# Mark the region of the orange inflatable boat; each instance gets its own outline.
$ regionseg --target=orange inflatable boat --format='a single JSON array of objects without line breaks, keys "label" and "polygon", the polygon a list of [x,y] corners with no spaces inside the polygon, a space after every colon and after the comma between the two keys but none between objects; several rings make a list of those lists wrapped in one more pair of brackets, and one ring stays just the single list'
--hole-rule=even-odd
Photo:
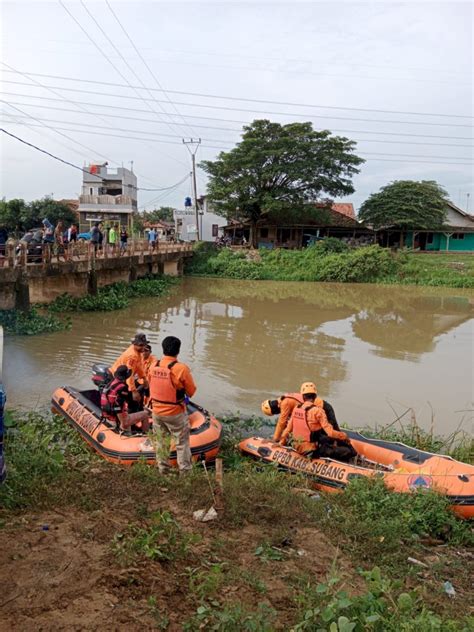
[{"label": "orange inflatable boat", "polygon": [[474,518],[474,466],[457,461],[448,456],[433,454],[413,448],[401,443],[369,438],[357,432],[345,430],[358,454],[355,465],[325,458],[310,459],[303,456],[291,448],[260,437],[247,438],[240,442],[239,449],[243,453],[265,462],[275,463],[289,471],[303,473],[312,479],[316,488],[330,492],[343,491],[351,479],[362,476],[382,476],[387,486],[395,491],[405,493],[418,489],[433,489],[447,496],[454,511],[463,518]]},{"label": "orange inflatable boat", "polygon": [[[111,462],[129,466],[140,460],[144,460],[151,464],[155,464],[155,452],[151,443],[147,436],[143,434],[136,434],[128,435],[118,432],[112,424],[102,418],[99,404],[100,400],[100,394],[98,390],[91,390],[79,391],[71,387],[67,386],[57,389],[52,395],[52,411],[62,416],[78,431],[81,436],[100,456]],[[190,402],[187,406],[190,422],[190,445],[194,461],[203,460],[211,462],[215,459],[220,446],[222,427],[219,421],[212,416],[207,411],[195,404]],[[176,452],[172,446],[170,457],[170,464],[176,466]]]}]

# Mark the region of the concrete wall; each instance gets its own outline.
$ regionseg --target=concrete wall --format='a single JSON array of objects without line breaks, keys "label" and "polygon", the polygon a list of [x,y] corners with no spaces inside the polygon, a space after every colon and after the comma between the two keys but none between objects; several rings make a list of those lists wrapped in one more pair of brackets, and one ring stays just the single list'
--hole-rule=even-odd
[{"label": "concrete wall", "polygon": [[190,252],[172,253],[174,252],[136,255],[129,257],[117,257],[105,259],[97,259],[93,262],[84,260],[64,263],[55,263],[47,265],[29,265],[26,270],[19,267],[9,268],[0,268],[0,310],[17,308],[23,309],[34,303],[49,303],[62,294],[67,293],[78,298],[92,292],[97,287],[103,287],[118,282],[129,282],[153,274],[162,274],[177,276],[182,274],[184,257],[191,256]]}]

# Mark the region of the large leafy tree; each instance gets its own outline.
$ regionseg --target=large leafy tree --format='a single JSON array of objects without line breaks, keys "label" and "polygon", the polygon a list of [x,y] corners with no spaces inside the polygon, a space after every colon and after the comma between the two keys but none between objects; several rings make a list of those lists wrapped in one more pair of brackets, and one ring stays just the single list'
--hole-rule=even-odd
[{"label": "large leafy tree", "polygon": [[77,217],[73,210],[65,203],[56,201],[48,197],[39,200],[35,200],[28,203],[21,199],[12,199],[8,201],[4,199],[0,201],[0,226],[4,227],[10,232],[21,232],[31,228],[40,227],[43,219],[47,218],[50,222],[54,224],[60,219],[67,225],[77,221]]},{"label": "large leafy tree", "polygon": [[149,211],[145,211],[143,214],[145,221],[155,222],[158,221],[165,221],[172,222],[174,218],[174,208],[167,206],[161,206],[160,208]]},{"label": "large leafy tree", "polygon": [[420,181],[400,180],[391,183],[381,188],[380,192],[372,194],[362,205],[358,214],[359,219],[373,225],[375,229],[386,227],[395,227],[401,230],[401,245],[403,245],[403,232],[409,229],[433,229],[440,228],[445,221],[447,210],[447,193],[436,181]]},{"label": "large leafy tree", "polygon": [[232,150],[220,153],[215,161],[203,161],[199,166],[209,174],[208,193],[214,211],[228,219],[235,219],[251,222],[254,246],[256,239],[255,225],[264,212],[274,218],[291,216],[295,218],[317,212],[313,203],[324,199],[329,203],[329,198],[353,193],[352,177],[359,172],[358,166],[365,161],[354,154],[355,143],[346,138],[332,135],[328,130],[315,131],[310,122],[294,123],[284,125],[266,120],[256,120],[244,128],[242,139]]}]

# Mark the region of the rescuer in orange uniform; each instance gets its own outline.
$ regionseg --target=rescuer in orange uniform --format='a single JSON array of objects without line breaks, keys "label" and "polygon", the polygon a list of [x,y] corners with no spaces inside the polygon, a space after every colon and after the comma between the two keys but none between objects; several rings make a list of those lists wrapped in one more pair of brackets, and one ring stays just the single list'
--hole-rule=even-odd
[{"label": "rescuer in orange uniform", "polygon": [[180,351],[181,341],[173,336],[168,336],[162,341],[163,357],[149,368],[148,378],[153,415],[153,430],[157,465],[162,474],[170,469],[169,463],[170,439],[175,439],[178,467],[181,474],[192,469],[191,451],[189,440],[190,430],[185,401],[186,397],[192,397],[197,390],[189,368],[186,364],[178,362],[177,357]]},{"label": "rescuer in orange uniform", "polygon": [[[264,414],[268,416],[279,414],[279,418],[276,425],[273,437],[274,442],[279,442],[282,434],[286,427],[291,417],[292,412],[296,406],[303,403],[303,398],[301,394],[297,392],[295,393],[287,393],[275,400],[266,400],[262,402],[261,409]],[[328,402],[317,396],[313,405],[323,409],[329,422],[335,430],[340,430],[333,407]]]},{"label": "rescuer in orange uniform", "polygon": [[[158,361],[157,357],[152,354],[152,348],[150,344],[146,344],[143,351],[142,357],[143,365],[145,376],[147,376],[151,366],[155,365]],[[147,385],[143,390],[143,398],[145,406],[147,406],[149,402],[150,391]],[[139,384],[144,384],[143,378],[139,380]]]},{"label": "rescuer in orange uniform", "polygon": [[[129,399],[130,409],[138,409],[142,399],[142,391],[147,387],[146,378],[143,362],[143,354],[145,346],[149,344],[145,334],[136,334],[134,339],[126,350],[115,362],[110,369],[111,373],[114,374],[118,367],[125,365],[131,370],[131,375],[127,380],[127,384],[130,397]],[[142,384],[137,384],[137,379],[143,380]]]},{"label": "rescuer in orange uniform", "polygon": [[295,449],[301,454],[314,457],[328,457],[346,461],[356,454],[349,442],[347,434],[341,431],[335,430],[328,421],[323,408],[315,405],[317,395],[314,383],[307,382],[302,384],[300,393],[304,402],[294,407],[290,420],[282,434],[280,444],[285,445],[289,434],[291,433]]}]

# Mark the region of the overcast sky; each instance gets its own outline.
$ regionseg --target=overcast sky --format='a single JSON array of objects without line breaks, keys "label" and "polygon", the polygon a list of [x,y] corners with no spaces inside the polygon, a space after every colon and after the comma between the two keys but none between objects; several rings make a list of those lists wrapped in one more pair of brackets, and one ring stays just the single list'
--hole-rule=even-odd
[{"label": "overcast sky", "polygon": [[[354,180],[356,192],[348,198],[357,208],[368,195],[394,179],[431,179],[445,186],[453,202],[466,209],[467,193],[471,194],[470,209],[473,213],[472,92],[472,4],[451,2],[392,3],[318,2],[255,3],[239,2],[109,2],[126,33],[104,2],[64,2],[77,24],[59,2],[16,2],[1,2],[2,61],[17,72],[2,72],[2,128],[76,165],[108,159],[110,166],[134,164],[139,187],[162,188],[177,184],[190,173],[190,157],[180,138],[194,136],[203,138],[197,159],[211,159],[237,142],[242,124],[261,117],[283,122],[311,120],[315,126],[358,140],[357,152],[368,160]],[[80,192],[82,174],[2,134],[0,196],[33,199],[51,193],[56,198],[75,198]],[[150,209],[163,204],[181,207],[191,189],[188,177],[183,184],[165,192],[139,192],[139,206]],[[205,193],[205,174],[198,172],[198,194]],[[100,29],[111,38],[117,52]],[[257,103],[240,99],[264,100]]]}]

